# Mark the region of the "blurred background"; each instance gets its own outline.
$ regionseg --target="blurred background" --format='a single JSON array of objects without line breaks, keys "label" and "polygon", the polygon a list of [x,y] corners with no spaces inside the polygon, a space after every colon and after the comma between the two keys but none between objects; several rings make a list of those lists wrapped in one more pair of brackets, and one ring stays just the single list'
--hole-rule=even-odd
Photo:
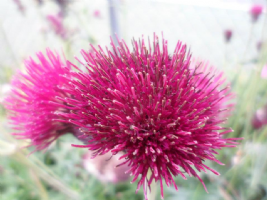
[{"label": "blurred background", "polygon": [[[132,38],[152,36],[155,31],[159,36],[163,32],[164,36],[168,41],[170,53],[179,39],[187,44],[194,57],[209,61],[214,66],[224,71],[232,86],[233,91],[236,95],[236,108],[227,125],[236,131],[227,137],[241,137],[245,138],[237,148],[221,150],[218,157],[226,166],[209,163],[212,168],[220,172],[221,176],[217,177],[210,173],[200,174],[209,191],[208,195],[199,182],[194,178],[188,178],[187,182],[179,178],[175,179],[179,187],[179,191],[165,187],[165,199],[170,200],[207,200],[221,199],[230,200],[267,200],[267,130],[266,126],[267,122],[267,0],[262,0],[83,0],[0,0],[0,104],[10,92],[10,87],[9,83],[13,74],[18,70],[23,68],[23,61],[30,56],[34,56],[35,52],[44,50],[48,47],[59,52],[63,51],[67,59],[76,62],[74,56],[81,57],[79,53],[81,49],[90,50],[89,44],[109,46],[110,40],[116,33],[119,38],[124,38],[129,46]],[[11,135],[12,131],[7,122],[4,107],[0,105],[0,200],[49,200],[74,199],[80,200],[87,199],[92,200],[143,199],[143,191],[139,192],[135,195],[136,184],[130,184],[130,178],[120,173],[121,169],[113,169],[119,163],[115,157],[109,160],[110,154],[91,161],[90,154],[84,149],[72,148],[71,144],[79,142],[70,135],[63,136],[45,152],[37,152],[28,156],[32,149],[21,148],[28,145],[27,141],[17,141]]]}]

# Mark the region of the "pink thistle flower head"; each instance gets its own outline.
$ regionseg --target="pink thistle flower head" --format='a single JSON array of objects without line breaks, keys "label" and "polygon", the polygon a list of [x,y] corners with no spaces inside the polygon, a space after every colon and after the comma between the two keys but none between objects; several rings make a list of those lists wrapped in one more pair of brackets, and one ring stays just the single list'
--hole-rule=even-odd
[{"label": "pink thistle flower head", "polygon": [[253,5],[250,10],[250,13],[252,17],[253,22],[256,22],[261,14],[262,14],[263,8],[263,6],[261,5]]},{"label": "pink thistle flower head", "polygon": [[[81,51],[86,63],[88,73],[79,73],[73,72],[69,85],[66,89],[76,101],[73,111],[67,115],[65,121],[77,125],[88,139],[87,144],[83,145],[72,145],[76,147],[87,148],[94,152],[93,157],[111,152],[113,154],[124,153],[120,158],[122,163],[118,166],[127,165],[131,168],[127,171],[133,176],[132,183],[140,177],[138,184],[137,191],[142,185],[146,194],[145,181],[149,187],[153,180],[160,183],[162,199],[163,197],[163,181],[168,186],[173,185],[177,189],[173,176],[180,176],[187,180],[186,174],[198,178],[205,188],[204,183],[195,170],[202,171],[209,170],[218,175],[219,173],[204,164],[206,159],[221,164],[215,157],[216,150],[225,147],[234,147],[236,138],[226,139],[222,136],[233,131],[229,128],[222,127],[221,124],[226,121],[223,112],[228,112],[233,106],[227,102],[232,96],[223,76],[207,64],[199,63],[192,64],[191,54],[187,51],[186,46],[178,42],[172,56],[168,53],[167,40],[163,39],[160,46],[158,37],[154,34],[154,42],[147,45],[142,37],[139,41],[132,40],[133,50],[131,51],[124,41],[119,41],[119,48],[111,42],[112,50],[94,49],[93,53]],[[153,174],[148,177],[149,169]],[[69,104],[69,99],[64,102]]]},{"label": "pink thistle flower head", "polygon": [[64,76],[68,76],[70,72],[70,66],[69,62],[65,63],[60,59],[59,55],[47,49],[46,56],[41,52],[36,54],[39,61],[38,63],[31,58],[25,61],[26,73],[20,72],[15,76],[11,84],[12,88],[12,92],[5,100],[5,106],[10,112],[10,120],[13,127],[17,132],[13,134],[19,139],[30,139],[31,143],[30,146],[34,146],[36,150],[42,150],[49,146],[50,144],[60,136],[66,133],[70,130],[71,125],[57,121],[53,121],[54,117],[58,117],[55,113],[58,111],[64,112],[69,109],[66,105],[62,105],[60,99],[67,97],[66,93],[62,91],[61,87],[65,85],[65,80]]},{"label": "pink thistle flower head", "polygon": [[232,38],[232,34],[233,34],[232,30],[228,29],[224,31],[224,35],[225,39],[226,42],[230,42],[231,38]]}]

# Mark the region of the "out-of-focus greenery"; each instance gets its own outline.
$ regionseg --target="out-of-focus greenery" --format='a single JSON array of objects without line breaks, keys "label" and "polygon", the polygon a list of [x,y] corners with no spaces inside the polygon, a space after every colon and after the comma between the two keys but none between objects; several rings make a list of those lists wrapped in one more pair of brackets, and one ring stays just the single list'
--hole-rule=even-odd
[{"label": "out-of-focus greenery", "polygon": [[0,175],[0,200],[9,200],[13,199],[24,200],[53,199],[57,200],[76,199],[90,199],[94,200],[105,199],[109,200],[126,199],[143,199],[143,195],[141,191],[134,195],[137,184],[130,184],[129,181],[116,184],[103,184],[93,176],[88,174],[88,172],[82,167],[82,155],[86,152],[83,150],[71,148],[71,143],[79,142],[70,135],[60,139],[55,145],[45,152],[37,152],[29,156],[30,151],[23,149],[16,149],[16,142],[10,138],[10,143],[5,141],[1,140]]}]

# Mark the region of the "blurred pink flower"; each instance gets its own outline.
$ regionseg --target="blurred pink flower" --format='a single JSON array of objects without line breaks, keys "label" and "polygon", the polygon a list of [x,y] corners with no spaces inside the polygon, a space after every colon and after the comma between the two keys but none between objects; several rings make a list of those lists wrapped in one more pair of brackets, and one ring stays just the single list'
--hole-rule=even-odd
[{"label": "blurred pink flower", "polygon": [[263,6],[261,5],[255,5],[251,7],[250,12],[251,15],[254,22],[256,22],[261,14],[263,10]]},{"label": "blurred pink flower", "polygon": [[17,6],[18,10],[22,13],[26,12],[25,11],[25,8],[23,4],[22,4],[20,0],[13,0],[13,1]]},{"label": "blurred pink flower", "polygon": [[63,14],[59,13],[55,15],[47,15],[47,19],[50,23],[52,28],[55,33],[64,39],[66,38],[67,32],[66,28],[64,27],[62,15]]},{"label": "blurred pink flower", "polygon": [[95,176],[102,182],[108,182],[117,183],[125,181],[130,177],[129,174],[125,174],[124,172],[130,169],[127,165],[124,165],[118,168],[119,167],[115,167],[120,164],[119,158],[124,154],[120,153],[117,154],[113,156],[111,152],[110,152],[104,155],[97,156],[96,158],[92,159],[91,158],[93,155],[93,153],[94,152],[90,151],[84,155],[83,158],[83,165],[86,170],[90,173]]},{"label": "blurred pink flower", "polygon": [[261,51],[263,43],[261,42],[263,41],[259,41],[256,46],[258,51]]},{"label": "blurred pink flower", "polygon": [[101,12],[99,10],[95,10],[93,14],[94,17],[99,18],[101,17]]},{"label": "blurred pink flower", "polygon": [[265,125],[267,124],[267,106],[264,107],[259,109],[258,109],[254,115],[252,119],[252,125],[255,129],[259,129]]},{"label": "blurred pink flower", "polygon": [[228,29],[227,28],[224,32],[225,41],[228,42],[231,40],[233,32],[231,31],[233,30]]},{"label": "blurred pink flower", "polygon": [[265,79],[267,79],[267,63],[263,68],[261,72],[261,77]]}]

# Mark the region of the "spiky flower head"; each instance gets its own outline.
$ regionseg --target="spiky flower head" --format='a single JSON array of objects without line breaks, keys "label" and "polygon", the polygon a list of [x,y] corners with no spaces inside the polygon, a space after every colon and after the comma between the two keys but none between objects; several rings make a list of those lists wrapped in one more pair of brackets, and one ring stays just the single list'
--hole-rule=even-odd
[{"label": "spiky flower head", "polygon": [[[167,40],[163,39],[160,46],[158,37],[154,34],[154,41],[146,46],[143,38],[138,41],[133,40],[133,50],[131,51],[122,39],[118,48],[111,42],[112,49],[104,51],[101,47],[93,52],[81,52],[86,63],[82,64],[88,69],[87,73],[73,72],[69,85],[66,90],[71,94],[69,98],[65,99],[65,103],[70,103],[74,106],[72,112],[58,116],[78,126],[88,140],[86,145],[72,145],[76,147],[87,148],[94,151],[94,156],[106,154],[111,151],[114,155],[120,152],[125,154],[119,158],[123,161],[119,166],[124,164],[130,166],[129,172],[133,177],[132,182],[136,181],[141,174],[141,178],[138,183],[137,190],[143,185],[145,191],[145,180],[150,185],[153,180],[160,182],[162,198],[163,196],[163,180],[167,186],[172,184],[177,189],[173,176],[180,176],[186,180],[185,173],[198,178],[205,188],[204,183],[195,170],[202,171],[209,170],[218,175],[219,173],[204,164],[206,159],[222,164],[215,158],[216,150],[225,147],[234,147],[236,143],[229,139],[224,139],[223,135],[233,131],[219,125],[226,121],[224,113],[231,109],[231,105],[226,102],[232,97],[222,73],[218,73],[206,63],[192,62],[191,55],[182,43],[178,42],[172,56],[168,53]],[[153,171],[151,177],[146,177],[149,170]]]},{"label": "spiky flower head", "polygon": [[65,86],[65,78],[62,76],[68,76],[70,72],[70,63],[63,60],[59,57],[59,55],[49,50],[48,49],[45,56],[42,52],[36,54],[39,61],[37,62],[30,58],[25,61],[26,72],[19,72],[15,76],[12,82],[12,91],[9,97],[5,101],[5,106],[10,112],[10,120],[14,127],[13,128],[18,131],[14,134],[20,139],[30,139],[31,143],[30,146],[34,146],[36,150],[42,150],[49,146],[50,144],[60,136],[66,133],[70,130],[71,125],[63,122],[53,121],[51,120],[57,116],[56,111],[64,112],[68,111],[68,106],[63,104],[59,97],[65,98],[63,97],[69,96],[60,88]]}]

